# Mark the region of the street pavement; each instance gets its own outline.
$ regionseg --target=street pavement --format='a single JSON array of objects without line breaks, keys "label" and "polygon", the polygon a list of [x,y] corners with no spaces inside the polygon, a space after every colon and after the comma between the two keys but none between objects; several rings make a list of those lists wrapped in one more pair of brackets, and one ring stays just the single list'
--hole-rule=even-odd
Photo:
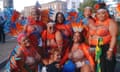
[{"label": "street pavement", "polygon": [[[17,38],[13,37],[7,35],[6,38],[6,42],[4,43],[0,43],[0,69],[1,69],[1,68],[4,63],[8,58],[10,53],[12,50],[16,45],[17,44],[16,39]],[[1,71],[0,72],[4,72],[2,71],[0,70]],[[2,68],[2,70],[3,70],[3,69]]]}]

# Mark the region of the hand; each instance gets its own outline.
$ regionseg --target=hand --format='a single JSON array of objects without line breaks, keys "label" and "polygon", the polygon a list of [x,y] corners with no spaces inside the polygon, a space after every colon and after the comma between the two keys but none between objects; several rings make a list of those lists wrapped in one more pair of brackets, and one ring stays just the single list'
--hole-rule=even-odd
[{"label": "hand", "polygon": [[60,64],[58,64],[54,65],[58,68],[61,68]]},{"label": "hand", "polygon": [[107,54],[107,59],[109,59],[109,61],[112,57],[113,52],[109,50],[108,50],[106,54]]},{"label": "hand", "polygon": [[91,66],[91,72],[95,72],[95,67],[93,66]]}]

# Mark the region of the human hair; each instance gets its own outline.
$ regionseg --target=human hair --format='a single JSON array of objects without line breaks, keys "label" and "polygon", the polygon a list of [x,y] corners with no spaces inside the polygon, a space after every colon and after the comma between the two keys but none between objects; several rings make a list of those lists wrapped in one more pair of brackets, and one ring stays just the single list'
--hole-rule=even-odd
[{"label": "human hair", "polygon": [[[77,32],[80,34],[80,39],[79,43],[81,43],[85,42],[85,38],[83,34],[83,32]],[[74,32],[73,37],[75,33],[78,33],[76,32]]]},{"label": "human hair", "polygon": [[92,13],[92,7],[88,6],[87,5],[84,9],[85,12],[85,9],[89,9]]},{"label": "human hair", "polygon": [[85,38],[83,34],[83,32],[77,32],[79,31],[75,32],[74,31],[72,38],[70,42],[70,51],[72,47],[74,42],[73,39],[73,37],[75,33],[79,33],[80,35],[80,39],[79,43],[84,43],[85,42]]},{"label": "human hair", "polygon": [[57,12],[56,15],[55,19],[55,23],[58,23],[57,18],[59,14],[63,17],[63,23],[65,20],[65,18],[63,13],[61,12]]}]

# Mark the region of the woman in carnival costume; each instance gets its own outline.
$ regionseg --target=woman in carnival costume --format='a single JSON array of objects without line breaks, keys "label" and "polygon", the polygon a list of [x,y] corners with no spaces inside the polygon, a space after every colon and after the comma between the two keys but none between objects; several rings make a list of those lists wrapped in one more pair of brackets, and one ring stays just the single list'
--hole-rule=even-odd
[{"label": "woman in carnival costume", "polygon": [[85,45],[84,38],[84,37],[82,33],[83,28],[77,25],[73,25],[74,34],[73,37],[73,41],[71,46],[72,46],[69,52],[68,57],[69,60],[67,61],[63,67],[63,72],[92,72],[90,71],[94,72],[94,65],[95,65],[90,53],[89,52],[89,47],[86,43]]},{"label": "woman in carnival costume", "polygon": [[56,19],[55,20],[56,24],[55,25],[56,29],[60,31],[62,33],[63,41],[63,46],[61,52],[62,50],[61,54],[62,53],[61,57],[60,66],[62,66],[66,60],[67,59],[65,55],[67,52],[68,54],[69,48],[71,46],[69,46],[71,39],[72,35],[72,31],[70,25],[68,24],[63,23],[65,22],[65,18],[63,14],[64,13],[58,12],[56,15]]},{"label": "woman in carnival costume", "polygon": [[69,39],[71,37],[72,33],[72,31],[69,25],[65,25],[64,21],[65,23],[65,18],[62,12],[58,12],[56,15],[55,20],[56,25],[55,23],[55,25],[56,29],[60,30],[62,33],[64,37],[64,39]]},{"label": "woman in carnival costume", "polygon": [[[102,54],[100,56],[100,62],[101,68],[101,72],[114,72],[115,64],[116,60],[115,62],[115,50],[116,42],[118,27],[117,29],[117,24],[114,20],[109,17],[109,13],[108,13],[107,9],[104,8],[106,7],[102,7],[98,9],[96,14],[96,18],[97,18],[95,23],[91,24],[89,24],[89,40],[88,38],[89,42],[89,45],[95,49],[96,45],[98,45],[98,39],[100,39],[101,37],[102,41],[102,45],[100,46],[102,50]],[[95,54],[95,51],[94,52]]]},{"label": "woman in carnival costume", "polygon": [[62,35],[60,31],[56,30],[55,25],[55,23],[53,22],[48,22],[47,27],[47,29],[42,32],[42,36],[43,46],[45,48],[51,47],[49,48],[62,48],[63,46],[63,39]]},{"label": "woman in carnival costume", "polygon": [[10,64],[9,71],[7,72],[38,72],[39,69],[38,68],[39,65],[38,65],[40,61],[41,58],[40,53],[39,51],[38,53],[38,51],[33,45],[31,42],[30,37],[33,35],[28,36],[24,33],[22,33],[18,35],[17,39],[19,47],[15,54],[10,57]]}]

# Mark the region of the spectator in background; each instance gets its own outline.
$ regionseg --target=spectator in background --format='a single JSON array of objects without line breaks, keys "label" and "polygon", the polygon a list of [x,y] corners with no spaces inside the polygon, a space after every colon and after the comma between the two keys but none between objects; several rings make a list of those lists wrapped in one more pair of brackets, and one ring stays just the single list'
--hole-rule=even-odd
[{"label": "spectator in background", "polygon": [[0,16],[0,42],[5,43],[5,39],[4,26],[5,22],[2,16]]},{"label": "spectator in background", "polygon": [[92,17],[92,7],[87,6],[87,7],[84,8],[84,17],[82,21],[84,25],[87,25],[89,20],[92,20],[90,19],[94,20]]}]

